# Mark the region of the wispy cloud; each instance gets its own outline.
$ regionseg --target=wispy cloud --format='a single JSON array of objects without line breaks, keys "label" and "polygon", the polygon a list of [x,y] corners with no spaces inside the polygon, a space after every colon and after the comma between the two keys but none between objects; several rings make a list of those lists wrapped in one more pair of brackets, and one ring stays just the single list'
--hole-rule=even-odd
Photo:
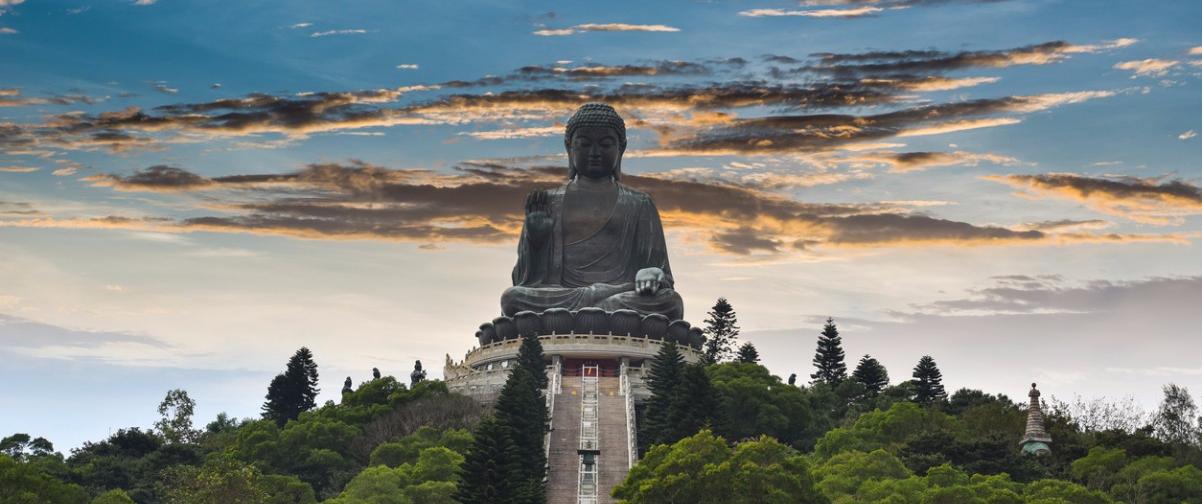
[{"label": "wispy cloud", "polygon": [[0,164],[0,172],[9,173],[30,173],[38,171],[41,168],[28,166],[11,165],[5,166]]},{"label": "wispy cloud", "polygon": [[153,88],[157,91],[164,94],[178,94],[179,89],[168,86],[165,81],[155,81],[150,83]]},{"label": "wispy cloud", "polygon": [[369,32],[365,29],[354,28],[350,29],[339,29],[314,32],[309,36],[312,38],[316,38],[332,36],[365,34]]},{"label": "wispy cloud", "polygon": [[132,5],[141,6],[147,6],[155,4],[159,0],[135,0]]},{"label": "wispy cloud", "polygon": [[679,32],[680,28],[659,24],[637,24],[615,23],[586,23],[564,28],[546,28],[534,31],[533,34],[540,36],[565,36],[588,32]]},{"label": "wispy cloud", "polygon": [[[0,0],[0,15],[4,14],[13,7],[20,4],[24,3],[24,0]],[[0,33],[4,33],[3,28],[0,28]]]},{"label": "wispy cloud", "polygon": [[410,70],[415,70],[419,69],[419,65],[417,64],[399,64],[395,66],[397,69]]},{"label": "wispy cloud", "polygon": [[1193,138],[1197,136],[1197,133],[1192,129],[1181,133],[1177,137],[1178,139],[1183,140],[1188,140]]},{"label": "wispy cloud", "polygon": [[0,27],[0,35],[13,35],[21,33],[17,30],[7,27]]},{"label": "wispy cloud", "polygon": [[471,132],[462,132],[458,134],[482,140],[499,140],[554,136],[563,135],[563,126],[551,126],[548,127],[514,128],[508,129],[487,131]]},{"label": "wispy cloud", "polygon": [[1139,281],[1117,282],[1100,280],[1081,284],[1073,284],[1058,276],[1005,275],[994,278],[994,285],[971,291],[969,298],[941,301],[914,307],[922,312],[949,315],[1066,313],[1102,313],[1143,298],[1141,305],[1151,302],[1163,302],[1167,296],[1181,296],[1180,300],[1195,299],[1193,295],[1202,294],[1202,277],[1154,278]]},{"label": "wispy cloud", "polygon": [[63,95],[44,97],[27,97],[21,96],[21,90],[14,88],[0,88],[0,107],[18,107],[40,105],[63,105],[86,104],[90,105],[103,101],[103,98],[96,98],[79,94]]},{"label": "wispy cloud", "polygon": [[313,25],[313,23],[309,22],[301,22],[290,25],[289,28],[294,29],[300,29],[307,28]]},{"label": "wispy cloud", "polygon": [[741,11],[737,14],[746,17],[787,17],[792,16],[850,18],[867,16],[876,14],[885,10],[879,7],[865,6],[852,8],[840,9],[789,10],[783,9],[752,9]]},{"label": "wispy cloud", "polygon": [[1050,196],[1074,200],[1100,212],[1148,224],[1161,225],[1182,224],[1184,216],[1202,214],[1202,189],[1195,185],[1179,180],[1163,182],[1158,179],[1144,179],[1133,177],[1096,177],[1067,173],[1050,173],[1039,175],[1010,175],[988,176],[985,179],[1028,190],[1030,196]]},{"label": "wispy cloud", "polygon": [[1166,75],[1170,69],[1178,65],[1180,61],[1149,58],[1151,59],[1136,60],[1121,62],[1114,65],[1115,69],[1125,70],[1133,72],[1132,78],[1139,77],[1160,77]]}]

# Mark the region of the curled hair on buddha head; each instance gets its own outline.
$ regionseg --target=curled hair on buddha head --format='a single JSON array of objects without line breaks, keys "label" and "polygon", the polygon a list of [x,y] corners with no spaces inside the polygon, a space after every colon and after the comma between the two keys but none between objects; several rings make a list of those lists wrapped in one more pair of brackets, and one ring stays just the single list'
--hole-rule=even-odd
[{"label": "curled hair on buddha head", "polygon": [[[619,139],[620,151],[624,153],[627,145],[627,139],[624,121],[611,105],[595,102],[590,102],[580,106],[568,121],[566,126],[564,141],[565,149],[569,150],[573,135],[578,128],[588,126],[605,127],[612,128]],[[613,176],[616,181],[620,177],[621,163],[620,156]],[[569,179],[574,179],[576,175],[575,167],[569,166]]]}]

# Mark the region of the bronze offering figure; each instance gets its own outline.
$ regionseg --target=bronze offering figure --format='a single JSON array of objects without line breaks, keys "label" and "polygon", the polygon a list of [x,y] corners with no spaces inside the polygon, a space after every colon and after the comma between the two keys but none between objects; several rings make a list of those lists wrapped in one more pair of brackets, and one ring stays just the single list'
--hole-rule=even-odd
[{"label": "bronze offering figure", "polygon": [[503,314],[510,317],[521,311],[541,312],[549,308],[577,309],[585,307],[596,307],[609,311],[628,309],[644,314],[658,313],[674,320],[683,319],[683,302],[674,287],[660,216],[650,196],[619,184],[622,157],[627,144],[624,121],[609,104],[589,103],[580,107],[566,124],[565,141],[569,159],[569,181],[560,187],[532,192],[525,201],[526,216],[518,247],[518,260],[512,273],[513,285],[504,292],[501,301]]}]

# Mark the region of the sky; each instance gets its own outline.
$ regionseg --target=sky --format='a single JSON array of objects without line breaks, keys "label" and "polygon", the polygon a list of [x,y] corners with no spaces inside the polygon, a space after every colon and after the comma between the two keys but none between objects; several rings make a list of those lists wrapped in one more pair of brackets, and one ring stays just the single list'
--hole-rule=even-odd
[{"label": "sky", "polygon": [[403,378],[419,358],[437,378],[448,355],[458,361],[473,345],[475,327],[499,314],[499,295],[510,283],[525,193],[564,181],[563,124],[577,106],[590,100],[611,103],[625,118],[630,138],[623,162],[623,183],[652,195],[663,217],[676,284],[688,320],[699,325],[718,296],[731,300],[743,333],[774,374],[806,377],[824,319],[835,318],[851,365],[867,353],[884,363],[894,383],[906,380],[922,355],[935,357],[949,390],[968,386],[1021,399],[1034,380],[1049,398],[1128,398],[1153,409],[1166,382],[1202,393],[1202,187],[1202,3],[1188,1],[946,0],[853,0],[563,3],[460,1],[245,2],[0,0],[0,384],[0,435],[25,431],[67,449],[125,427],[151,425],[166,390],[183,387],[196,401],[200,425],[224,411],[239,418],[257,416],[267,384],[299,346],[311,348],[320,367],[322,399],[336,399],[344,377],[365,381],[374,367]]}]

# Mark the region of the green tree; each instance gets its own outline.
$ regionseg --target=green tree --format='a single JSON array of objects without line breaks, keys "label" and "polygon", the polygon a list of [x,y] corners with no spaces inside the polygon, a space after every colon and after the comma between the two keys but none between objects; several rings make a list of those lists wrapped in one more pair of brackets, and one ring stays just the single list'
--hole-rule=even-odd
[{"label": "green tree", "polygon": [[258,504],[266,501],[267,495],[259,485],[261,474],[254,465],[247,464],[227,455],[215,455],[202,466],[179,465],[166,469],[163,474],[164,485],[167,501],[180,504],[206,504],[233,503]]},{"label": "green tree", "polygon": [[690,364],[683,367],[678,384],[672,394],[669,417],[671,432],[663,442],[668,443],[696,434],[700,429],[711,426],[718,408],[716,393],[702,364]]},{"label": "green tree", "polygon": [[78,485],[66,483],[43,471],[36,465],[19,462],[6,454],[0,454],[0,504],[72,504],[87,502],[87,495],[83,488]]},{"label": "green tree", "polygon": [[493,418],[486,418],[477,426],[472,447],[461,467],[460,475],[462,480],[457,495],[461,503],[481,503],[512,504],[517,502],[517,494],[516,483],[523,477],[521,469],[522,461],[507,428],[499,423]]},{"label": "green tree", "polygon": [[753,504],[795,504],[826,502],[815,491],[809,475],[809,467],[803,455],[771,438],[764,437],[740,443],[731,451],[726,442],[706,429],[671,445],[657,445],[650,450],[645,458],[630,471],[626,480],[613,489],[613,496],[628,504]]},{"label": "green tree", "polygon": [[536,335],[525,335],[522,339],[517,359],[519,365],[529,371],[539,389],[545,389],[548,385],[548,379],[546,369],[546,365],[542,346]]},{"label": "green tree", "polygon": [[1066,481],[1050,479],[1045,479],[1029,484],[1025,489],[1023,502],[1033,504],[1111,504],[1115,502],[1112,498],[1101,492],[1090,490],[1080,485]]},{"label": "green tree", "polygon": [[515,482],[515,487],[517,499],[514,504],[541,503],[545,501],[546,455],[544,449],[544,438],[547,426],[547,412],[544,399],[529,371],[524,367],[516,366],[511,372],[496,401],[495,410],[497,422],[507,429],[512,437],[518,458],[521,463],[519,477]]},{"label": "green tree", "polygon": [[915,387],[915,393],[914,400],[921,404],[930,404],[936,402],[941,402],[946,399],[946,393],[942,383],[942,375],[933,358],[925,354],[914,369],[912,376]]},{"label": "green tree", "polygon": [[739,328],[737,324],[737,316],[731,304],[724,298],[720,297],[707,315],[705,322],[706,326],[703,331],[707,338],[704,348],[703,359],[706,364],[713,364],[729,358],[739,334]]},{"label": "green tree", "polygon": [[1102,446],[1096,446],[1091,448],[1088,455],[1071,463],[1071,476],[1076,480],[1085,484],[1088,488],[1098,490],[1108,490],[1112,484],[1115,476],[1128,462],[1125,450],[1118,448],[1109,448]]},{"label": "green tree", "polygon": [[684,360],[675,342],[668,341],[663,344],[652,362],[647,382],[651,395],[647,402],[645,417],[639,437],[646,448],[652,445],[670,442],[673,431],[673,425],[671,415],[673,396],[681,379],[682,371],[685,365]]},{"label": "green tree", "polygon": [[715,432],[725,438],[741,440],[767,435],[793,446],[808,446],[820,433],[815,429],[821,429],[815,419],[808,392],[797,387],[788,386],[761,365],[731,362],[709,367],[708,373],[718,399],[718,406],[714,428]]},{"label": "green tree", "polygon": [[1136,487],[1136,494],[1140,502],[1155,503],[1191,503],[1202,502],[1202,469],[1191,465],[1187,465],[1171,470],[1164,470],[1149,473],[1139,478]]},{"label": "green tree", "polygon": [[91,502],[91,504],[136,504],[123,489],[113,489],[96,496]]},{"label": "green tree", "polygon": [[24,433],[16,433],[0,440],[0,454],[4,454],[9,456],[16,460],[21,461],[25,460],[29,458],[54,454],[53,444],[49,441],[42,437],[33,438],[29,435]]},{"label": "green tree", "polygon": [[392,468],[381,465],[366,468],[354,477],[338,497],[323,502],[330,504],[388,503],[403,504],[458,504],[455,497],[459,479],[458,473],[464,460],[463,456],[445,447],[431,447],[422,450],[417,461]]},{"label": "green tree", "polygon": [[836,386],[846,378],[845,353],[841,346],[841,338],[832,318],[828,318],[822,332],[819,337],[813,363],[817,371],[811,375],[813,383],[823,382],[831,386]]},{"label": "green tree", "polygon": [[270,384],[263,409],[263,418],[273,419],[280,426],[299,417],[300,413],[310,410],[316,406],[316,397],[318,393],[318,370],[311,351],[305,347],[301,347],[289,360],[285,373],[276,376]]},{"label": "green tree", "polygon": [[739,349],[735,362],[746,363],[750,363],[754,364],[759,363],[760,359],[758,352],[755,347],[751,342],[745,342]]},{"label": "green tree", "polygon": [[172,389],[167,392],[163,400],[158,406],[158,411],[161,416],[160,420],[156,421],[155,427],[163,438],[170,443],[189,443],[195,441],[199,434],[192,426],[192,417],[196,402],[190,398],[185,390],[179,389]]},{"label": "green tree", "polygon": [[889,385],[889,378],[886,369],[874,358],[866,354],[860,360],[851,377],[857,382],[864,386],[865,392],[869,397],[876,397],[883,389]]},{"label": "green tree", "polygon": [[1163,387],[1163,399],[1155,414],[1153,423],[1157,437],[1176,448],[1180,451],[1188,447],[1197,446],[1200,440],[1200,433],[1198,423],[1198,409],[1188,389],[1170,383]]},{"label": "green tree", "polygon": [[412,464],[416,462],[421,451],[427,448],[443,446],[463,455],[468,453],[473,443],[472,433],[462,429],[450,429],[440,430],[427,425],[421,427],[415,432],[398,440],[380,444],[370,454],[369,466],[384,465],[394,468],[407,463]]},{"label": "green tree", "polygon": [[815,468],[813,473],[819,491],[833,502],[841,502],[848,501],[860,491],[862,485],[873,480],[902,479],[909,478],[912,474],[900,460],[892,454],[882,449],[878,449],[870,452],[848,451],[834,455]]}]

